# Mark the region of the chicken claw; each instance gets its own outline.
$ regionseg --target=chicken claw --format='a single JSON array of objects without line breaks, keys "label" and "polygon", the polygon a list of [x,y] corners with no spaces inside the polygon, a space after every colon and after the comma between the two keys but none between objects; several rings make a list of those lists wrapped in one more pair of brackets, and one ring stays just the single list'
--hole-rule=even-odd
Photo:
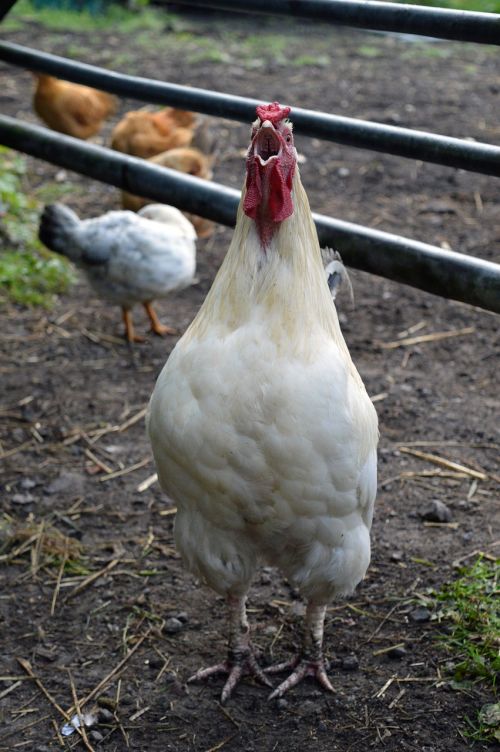
[{"label": "chicken claw", "polygon": [[277,687],[269,696],[269,700],[276,699],[282,697],[287,691],[295,686],[307,677],[312,677],[316,679],[324,689],[330,692],[335,691],[327,676],[323,658],[316,660],[312,660],[298,658],[266,669],[267,673],[275,673],[290,669],[294,669],[290,676]]},{"label": "chicken claw", "polygon": [[188,683],[202,681],[212,676],[222,673],[227,673],[228,677],[221,693],[221,703],[225,704],[232,694],[236,686],[244,676],[252,676],[267,687],[273,686],[262,670],[259,666],[252,652],[250,652],[246,655],[241,655],[204,669],[201,669],[188,679]]},{"label": "chicken claw", "polygon": [[306,612],[304,638],[302,653],[297,657],[289,661],[267,668],[266,673],[276,673],[292,669],[290,676],[284,681],[270,694],[269,699],[279,698],[290,689],[295,686],[306,677],[314,677],[324,689],[330,692],[334,691],[326,672],[322,649],[324,625],[324,621],[326,610],[325,606],[318,606],[312,603],[308,603]]},{"label": "chicken claw", "polygon": [[166,325],[161,324],[156,313],[153,308],[151,302],[144,302],[143,304],[147,314],[150,320],[151,326],[151,330],[156,334],[160,336],[170,335],[174,335],[178,333],[176,329],[173,328]]},{"label": "chicken claw", "polygon": [[227,673],[228,677],[221,694],[221,703],[224,704],[230,697],[234,689],[242,678],[249,675],[254,677],[263,684],[271,688],[272,684],[258,664],[249,638],[249,627],[246,612],[246,597],[228,596],[227,601],[229,621],[229,644],[227,660],[215,665],[198,671],[188,679],[188,683],[204,680],[219,673]]}]

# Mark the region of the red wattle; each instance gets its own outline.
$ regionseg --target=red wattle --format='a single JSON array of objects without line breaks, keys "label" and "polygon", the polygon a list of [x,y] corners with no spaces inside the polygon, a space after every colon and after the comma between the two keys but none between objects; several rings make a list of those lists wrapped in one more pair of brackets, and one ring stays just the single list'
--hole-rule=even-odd
[{"label": "red wattle", "polygon": [[246,191],[243,206],[244,213],[252,219],[256,219],[258,207],[260,206],[262,199],[262,188],[260,171],[256,160],[253,160],[247,164]]},{"label": "red wattle", "polygon": [[268,176],[269,184],[269,214],[273,222],[280,223],[293,214],[294,209],[291,194],[292,187],[293,169],[289,172],[285,181],[282,171],[281,166],[278,162],[273,162]]}]

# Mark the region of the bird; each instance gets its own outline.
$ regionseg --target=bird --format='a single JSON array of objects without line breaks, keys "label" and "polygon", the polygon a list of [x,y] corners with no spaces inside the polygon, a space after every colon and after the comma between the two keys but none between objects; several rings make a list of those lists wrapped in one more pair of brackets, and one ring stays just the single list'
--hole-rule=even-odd
[{"label": "bird", "polygon": [[193,113],[168,107],[156,112],[151,112],[146,109],[130,111],[122,118],[114,128],[111,135],[111,145],[113,149],[129,155],[147,159],[167,150],[190,145],[194,137],[195,117]]},{"label": "bird", "polygon": [[116,98],[109,94],[89,87],[58,79],[52,76],[43,74],[34,74],[37,82],[33,100],[33,107],[38,116],[53,130],[81,139],[85,140],[98,133],[102,127],[105,120],[116,111]]},{"label": "bird", "polygon": [[[344,340],[322,260],[317,233],[299,173],[289,108],[276,102],[258,106],[246,159],[246,174],[233,237],[221,267],[196,317],[173,349],[155,384],[147,412],[147,427],[160,483],[177,508],[174,531],[176,545],[188,570],[226,599],[228,615],[228,647],[226,660],[196,672],[188,681],[200,681],[220,673],[227,674],[220,701],[226,702],[244,675],[250,675],[269,687],[272,674],[286,670],[290,673],[269,695],[277,699],[310,675],[327,691],[334,691],[325,667],[323,640],[326,607],[334,599],[351,594],[365,575],[370,559],[370,533],[376,493],[378,425],[376,412]],[[307,602],[302,647],[291,660],[262,670],[251,640],[245,602],[253,576],[259,563],[277,567]]]},{"label": "bird", "polygon": [[[178,147],[161,153],[148,159],[151,163],[179,171],[203,179],[210,180],[212,176],[212,167],[214,160],[214,156],[205,154],[199,149],[191,147]],[[186,213],[185,215],[193,225],[199,238],[209,237],[213,231],[213,223],[205,218]],[[137,211],[152,201],[148,199],[123,191],[122,196],[122,208]]]},{"label": "bird", "polygon": [[145,207],[137,214],[130,211],[110,211],[98,217],[81,220],[73,210],[63,204],[55,203],[45,207],[40,220],[39,239],[51,250],[65,256],[83,270],[89,282],[99,297],[122,308],[126,339],[131,343],[144,341],[144,337],[135,333],[131,311],[135,303],[142,303],[150,320],[152,331],[158,335],[175,334],[177,330],[161,324],[152,305],[152,301],[189,286],[194,282],[196,262],[196,233],[191,223],[176,208],[161,204],[152,204]]}]

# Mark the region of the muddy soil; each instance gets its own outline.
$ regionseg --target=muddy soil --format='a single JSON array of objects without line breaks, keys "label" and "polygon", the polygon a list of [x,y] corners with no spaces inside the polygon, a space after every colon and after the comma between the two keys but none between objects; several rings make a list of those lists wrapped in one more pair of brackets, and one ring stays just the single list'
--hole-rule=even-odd
[{"label": "muddy soil", "polygon": [[[85,745],[76,735],[61,738],[62,710],[73,705],[72,684],[80,701],[114,672],[84,708],[107,705],[98,726],[88,730],[88,749],[157,751],[318,750],[455,751],[488,747],[464,738],[465,720],[492,697],[480,684],[467,693],[453,691],[448,657],[435,638],[440,630],[425,594],[455,576],[457,563],[471,563],[479,552],[498,553],[498,450],[498,318],[492,314],[352,270],[355,307],[342,295],[338,304],[344,335],[380,416],[380,484],[373,533],[373,559],[367,577],[349,601],[332,604],[326,619],[326,652],[336,693],[329,697],[307,680],[278,703],[268,703],[266,689],[244,680],[226,707],[219,705],[221,680],[186,686],[190,673],[224,656],[224,602],[193,579],[177,558],[172,533],[175,511],[156,484],[145,484],[154,471],[142,416],[157,375],[177,339],[148,336],[146,344],[129,347],[122,340],[119,310],[104,306],[81,280],[50,312],[4,304],[0,314],[2,398],[2,512],[12,523],[0,531],[5,543],[14,528],[20,532],[1,568],[0,619],[0,750],[26,749],[35,752]],[[180,23],[139,34],[50,32],[33,24],[4,35],[14,41],[140,75],[417,128],[494,143],[499,138],[497,57],[484,46],[423,42],[306,24],[184,15]],[[497,182],[493,178],[325,143],[297,137],[303,179],[313,210],[498,261],[500,222]],[[288,657],[300,638],[302,602],[276,570],[262,569],[248,600],[253,633],[264,663]],[[212,238],[198,242],[198,284],[158,305],[163,320],[183,332],[200,306],[227,248],[232,231],[219,226]],[[30,158],[26,189],[72,184],[63,200],[86,218],[120,206],[118,191]],[[215,125],[220,144],[214,179],[236,187],[242,183],[248,127],[222,120]],[[2,64],[1,112],[36,122],[30,106],[30,74]],[[484,474],[486,479],[458,475],[402,449],[432,453]],[[449,507],[450,521],[443,525],[423,520],[422,513],[435,499]],[[79,566],[63,566],[67,538],[81,546]],[[426,341],[419,336],[442,332],[457,335]],[[140,310],[134,316],[140,332],[147,327]],[[18,658],[29,662],[38,684],[19,663]],[[118,116],[138,103],[123,100]],[[100,139],[107,143],[111,122]],[[67,537],[54,540],[53,529]],[[428,614],[414,610],[424,603]]]}]

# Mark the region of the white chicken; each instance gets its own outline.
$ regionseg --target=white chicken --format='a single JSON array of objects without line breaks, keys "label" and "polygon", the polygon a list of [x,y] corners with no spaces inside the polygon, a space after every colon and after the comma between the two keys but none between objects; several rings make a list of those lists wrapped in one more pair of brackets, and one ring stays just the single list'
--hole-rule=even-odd
[{"label": "white chicken", "polygon": [[246,161],[246,181],[230,248],[200,311],[171,354],[158,379],[149,405],[148,428],[161,485],[177,505],[175,542],[188,568],[227,600],[229,615],[229,647],[226,661],[198,672],[189,680],[199,680],[220,672],[229,674],[221,695],[225,703],[243,674],[250,674],[269,685],[268,673],[261,671],[251,645],[245,602],[252,578],[259,561],[278,567],[307,600],[303,645],[299,657],[273,668],[292,672],[269,696],[278,698],[308,675],[315,677],[326,690],[333,690],[325,669],[322,646],[326,606],[333,598],[350,594],[365,575],[370,559],[370,529],[376,492],[377,416],[343,338],[325,274],[319,244],[308,201],[299,176],[288,107],[276,103],[258,107]]},{"label": "white chicken", "polygon": [[153,331],[160,335],[175,333],[175,329],[161,324],[150,301],[166,296],[173,291],[185,288],[193,283],[196,263],[196,233],[193,226],[177,208],[161,204],[152,204],[145,207],[137,214],[130,211],[111,211],[97,218],[80,220],[74,211],[61,204],[46,205],[41,218],[39,233],[40,240],[50,249],[67,257],[84,271],[91,285],[100,297],[122,308],[126,337],[129,342],[143,342],[143,337],[135,333],[132,320],[131,309],[135,303],[143,303]]}]

